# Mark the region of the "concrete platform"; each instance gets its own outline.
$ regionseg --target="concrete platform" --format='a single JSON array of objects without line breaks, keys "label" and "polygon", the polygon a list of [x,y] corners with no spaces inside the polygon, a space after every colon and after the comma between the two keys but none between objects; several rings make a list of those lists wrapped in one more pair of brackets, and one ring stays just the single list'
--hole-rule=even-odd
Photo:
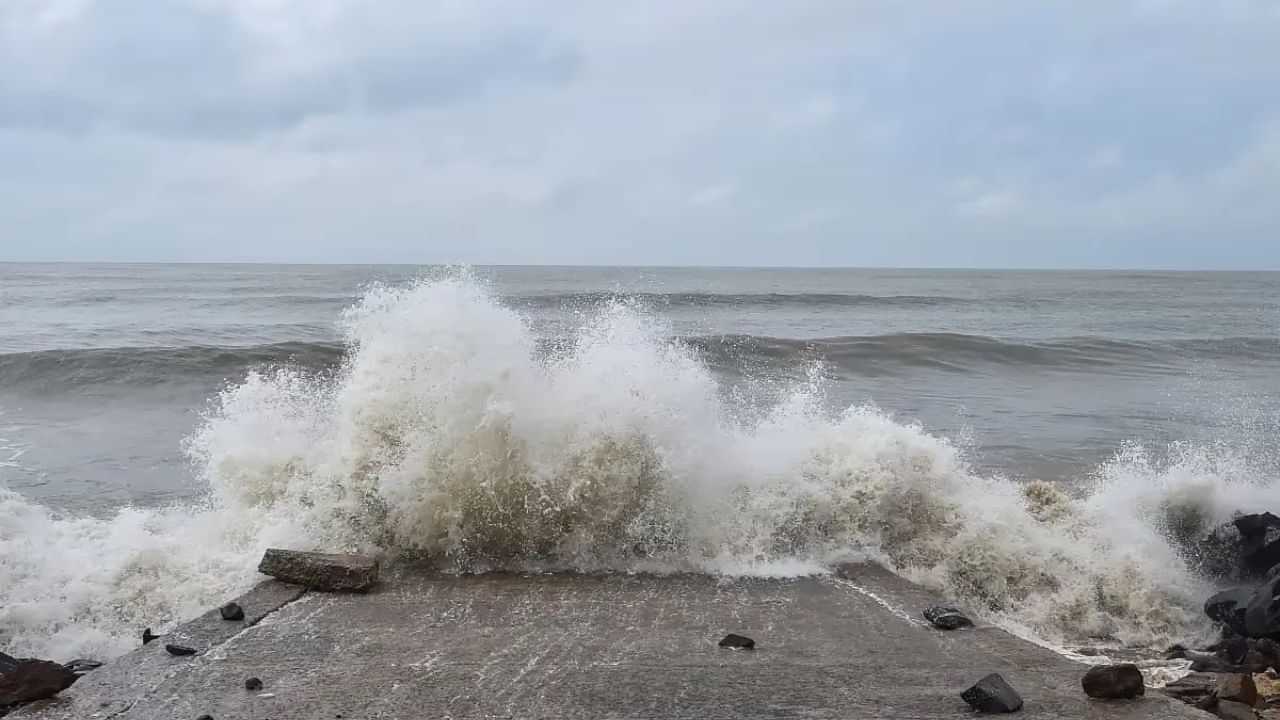
[{"label": "concrete platform", "polygon": [[[721,580],[698,576],[449,576],[403,573],[367,595],[304,594],[292,586],[268,581],[240,600],[249,616],[245,623],[228,623],[213,612],[83,678],[61,697],[11,716],[26,719],[179,720],[208,714],[217,720],[352,720],[440,718],[882,718],[911,719],[972,717],[958,693],[987,672],[1001,672],[1027,701],[1018,718],[1209,718],[1206,714],[1153,693],[1140,701],[1107,703],[1085,699],[1078,685],[1086,667],[992,627],[943,634],[916,619],[921,609],[939,599],[875,566],[845,566],[839,576],[797,580]],[[754,651],[721,650],[716,643],[728,631],[749,635],[759,643]],[[162,647],[167,640],[200,648],[193,658],[170,657]],[[260,692],[246,692],[243,681],[252,675],[265,683]]]}]

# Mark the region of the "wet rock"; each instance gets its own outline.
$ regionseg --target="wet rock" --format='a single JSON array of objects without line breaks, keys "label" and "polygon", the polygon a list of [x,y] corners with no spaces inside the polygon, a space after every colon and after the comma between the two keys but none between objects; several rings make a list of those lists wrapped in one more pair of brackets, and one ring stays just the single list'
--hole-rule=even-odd
[{"label": "wet rock", "polygon": [[1257,720],[1258,715],[1251,706],[1238,702],[1223,700],[1219,700],[1216,705],[1212,709],[1215,715],[1224,720]]},{"label": "wet rock", "polygon": [[34,701],[51,697],[72,685],[79,679],[79,675],[59,664],[49,661],[27,658],[15,658],[0,652],[0,708]]},{"label": "wet rock", "polygon": [[1251,674],[1219,675],[1216,685],[1216,693],[1219,700],[1239,702],[1252,707],[1257,705],[1259,694],[1255,683]]},{"label": "wet rock", "polygon": [[1280,644],[1268,638],[1249,638],[1232,636],[1210,646],[1206,650],[1212,656],[1185,650],[1182,657],[1190,658],[1197,663],[1216,672],[1262,672],[1280,664]]},{"label": "wet rock", "polygon": [[1269,512],[1257,514],[1245,515],[1236,518],[1233,522],[1240,535],[1240,543],[1242,568],[1247,574],[1262,575],[1280,562],[1280,518]]},{"label": "wet rock", "polygon": [[78,675],[82,675],[102,667],[103,663],[98,661],[87,659],[76,659],[62,665],[64,668]]},{"label": "wet rock", "polygon": [[263,686],[262,681],[258,678],[252,677],[245,680],[245,689],[250,692],[261,690]]},{"label": "wet rock", "polygon": [[355,554],[335,554],[293,551],[280,549],[267,549],[258,569],[260,573],[272,576],[282,581],[304,586],[313,590],[362,592],[368,589],[378,580],[379,562],[370,556]]},{"label": "wet rock", "polygon": [[1262,673],[1258,673],[1253,676],[1254,683],[1262,702],[1269,704],[1275,704],[1280,701],[1280,678],[1274,670]]},{"label": "wet rock", "polygon": [[1221,623],[1238,635],[1246,635],[1245,613],[1255,593],[1255,589],[1250,587],[1235,587],[1218,593],[1210,597],[1204,605],[1204,612],[1211,619]]},{"label": "wet rock", "polygon": [[1166,694],[1189,704],[1195,704],[1207,698],[1212,697],[1216,690],[1217,676],[1209,673],[1194,672],[1168,684],[1161,690]]},{"label": "wet rock", "polygon": [[1094,666],[1082,678],[1082,688],[1089,697],[1100,699],[1130,699],[1144,695],[1145,685],[1143,676],[1135,664],[1118,664],[1116,665]]},{"label": "wet rock", "polygon": [[751,638],[731,633],[727,635],[719,641],[719,647],[723,648],[752,650],[755,646],[755,641]]},{"label": "wet rock", "polygon": [[155,640],[161,637],[152,633],[151,628],[145,628],[142,634],[142,641],[144,646]]},{"label": "wet rock", "polygon": [[234,602],[230,602],[220,607],[220,614],[223,620],[230,621],[240,621],[244,620],[245,615],[241,606]]},{"label": "wet rock", "polygon": [[172,644],[165,644],[165,650],[170,654],[176,656],[189,656],[197,654],[197,650],[189,647]]},{"label": "wet rock", "polygon": [[1252,596],[1244,612],[1244,626],[1245,634],[1251,637],[1260,638],[1280,635],[1280,578],[1275,578],[1261,585]]},{"label": "wet rock", "polygon": [[1022,709],[1023,701],[1019,695],[999,674],[993,673],[983,678],[961,694],[962,699],[974,709],[984,713],[1012,713]]},{"label": "wet rock", "polygon": [[934,606],[924,610],[923,615],[933,626],[943,630],[954,630],[973,626],[972,621],[963,614],[959,609],[948,606]]}]

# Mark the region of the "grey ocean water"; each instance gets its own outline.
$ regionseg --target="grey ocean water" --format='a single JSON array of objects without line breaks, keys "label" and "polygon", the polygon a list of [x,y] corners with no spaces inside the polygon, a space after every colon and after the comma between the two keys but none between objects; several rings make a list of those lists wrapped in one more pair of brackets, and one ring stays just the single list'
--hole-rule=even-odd
[{"label": "grey ocean water", "polygon": [[869,559],[972,608],[985,618],[1050,642],[1154,647],[1212,632],[1199,607],[1212,587],[1187,539],[1243,510],[1280,509],[1280,274],[497,267],[479,268],[0,264],[0,645],[31,655],[111,657],[135,646],[138,627],[168,627],[254,585],[265,547],[348,549],[427,558],[448,571],[684,572],[789,577],[824,572],[844,558]]},{"label": "grey ocean water", "polygon": [[[1157,449],[1178,443],[1237,445],[1257,463],[1272,463],[1280,416],[1280,273],[1236,273],[495,267],[471,270],[506,304],[522,313],[549,347],[569,337],[601,304],[622,298],[700,353],[744,415],[771,402],[773,391],[802,379],[818,364],[831,410],[867,402],[962,444],[977,467],[1018,479],[1078,480],[1129,443]],[[372,284],[401,284],[440,273],[434,268],[358,266],[4,264],[0,266],[0,484],[49,507],[99,514],[123,505],[155,506],[200,494],[181,447],[220,388],[255,368],[290,362],[313,369],[337,366],[343,354],[338,325],[342,313]]]}]

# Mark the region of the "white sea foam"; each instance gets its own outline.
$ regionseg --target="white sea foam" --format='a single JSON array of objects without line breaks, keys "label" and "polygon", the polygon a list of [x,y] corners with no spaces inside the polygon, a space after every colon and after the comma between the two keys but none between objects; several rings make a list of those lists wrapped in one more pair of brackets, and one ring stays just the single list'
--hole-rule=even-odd
[{"label": "white sea foam", "polygon": [[878,558],[896,571],[1054,642],[1102,635],[1126,643],[1159,644],[1203,629],[1198,606],[1208,589],[1170,539],[1226,519],[1238,508],[1275,507],[1280,489],[1259,483],[1245,458],[1181,447],[1165,462],[1131,447],[1086,480],[1076,496],[1042,483],[1018,483],[973,472],[956,444],[864,406],[832,415],[825,409],[818,372],[767,412],[738,415],[696,353],[672,341],[651,316],[618,302],[585,323],[574,345],[546,355],[523,317],[498,303],[483,286],[461,275],[405,287],[372,289],[345,317],[351,356],[332,377],[284,368],[252,375],[224,391],[187,450],[210,492],[200,505],[156,511],[125,508],[109,519],[60,517],[9,492],[0,493],[0,643],[14,651],[65,659],[77,655],[110,656],[135,646],[138,630],[191,616],[253,583],[255,561],[271,545],[420,555],[453,569],[691,570],[726,574],[809,574],[831,558],[855,553]]}]

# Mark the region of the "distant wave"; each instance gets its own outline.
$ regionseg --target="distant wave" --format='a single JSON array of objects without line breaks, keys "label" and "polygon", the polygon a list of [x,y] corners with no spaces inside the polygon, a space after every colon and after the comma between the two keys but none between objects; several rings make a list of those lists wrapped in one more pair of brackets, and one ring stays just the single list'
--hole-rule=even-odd
[{"label": "distant wave", "polygon": [[[893,334],[802,339],[747,335],[711,335],[668,339],[694,348],[713,369],[731,373],[749,372],[766,368],[784,368],[821,360],[838,373],[853,376],[875,376],[924,368],[963,373],[1025,368],[1069,370],[1101,370],[1152,373],[1176,372],[1195,361],[1280,361],[1280,337],[1189,338],[1160,341],[1137,341],[1084,337],[1031,342],[955,333],[901,333]],[[0,386],[32,389],[100,384],[121,385],[178,382],[188,378],[238,379],[248,368],[283,365],[315,371],[338,367],[349,349],[339,342],[287,342],[244,346],[129,347],[98,349],[76,349],[0,354]],[[563,338],[543,341],[544,349],[565,347]]]},{"label": "distant wave", "polygon": [[181,381],[194,376],[235,375],[238,380],[248,366],[283,365],[313,369],[335,367],[347,350],[339,343],[286,342],[251,346],[130,347],[56,350],[5,354],[0,355],[0,385],[11,388],[39,389],[50,386],[117,385],[144,385]]},{"label": "distant wave", "polygon": [[547,308],[570,306],[595,305],[620,300],[649,306],[672,307],[740,307],[758,306],[779,307],[783,306],[880,307],[932,307],[968,304],[976,301],[970,299],[948,296],[920,295],[879,295],[835,293],[635,293],[582,292],[574,293],[506,296],[505,301],[516,306]]},{"label": "distant wave", "polygon": [[1082,369],[1126,366],[1144,372],[1170,371],[1190,360],[1264,360],[1280,358],[1280,338],[1252,337],[1178,339],[1165,341],[1132,341],[1090,337],[1081,337],[1029,342],[955,333],[903,333],[868,336],[852,336],[812,339],[797,339],[743,335],[720,335],[691,338],[686,341],[704,353],[713,365],[723,367],[753,360],[789,364],[801,359],[826,361],[831,367],[853,374],[880,374],[906,368],[928,368],[964,372],[990,367],[1020,366],[1053,369]]}]

